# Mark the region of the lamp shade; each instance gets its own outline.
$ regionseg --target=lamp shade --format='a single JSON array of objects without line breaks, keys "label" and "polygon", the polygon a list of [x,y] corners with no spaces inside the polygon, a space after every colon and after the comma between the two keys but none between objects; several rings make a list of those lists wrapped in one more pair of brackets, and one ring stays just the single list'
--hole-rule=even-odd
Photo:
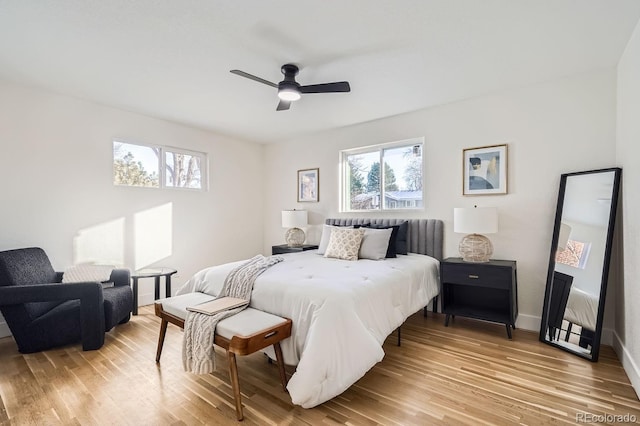
[{"label": "lamp shade", "polygon": [[481,208],[475,207],[473,208],[454,208],[454,232],[458,233],[473,234],[483,234],[496,233],[498,230],[498,218],[497,209],[494,207],[487,207]]},{"label": "lamp shade", "polygon": [[303,227],[308,224],[308,215],[306,210],[282,210],[282,228],[294,228]]}]

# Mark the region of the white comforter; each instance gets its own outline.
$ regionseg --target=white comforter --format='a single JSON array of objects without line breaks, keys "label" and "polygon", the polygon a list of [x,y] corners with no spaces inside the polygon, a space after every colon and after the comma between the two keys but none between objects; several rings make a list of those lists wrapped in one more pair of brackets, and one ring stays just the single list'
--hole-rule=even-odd
[{"label": "white comforter", "polygon": [[[283,255],[285,261],[270,267],[255,282],[250,307],[293,319],[292,337],[282,342],[285,364],[298,366],[287,387],[293,403],[309,409],[342,393],[385,356],[382,345],[386,337],[405,321],[407,317],[424,307],[439,291],[438,261],[428,256],[413,254],[401,255],[394,259],[348,261],[324,258],[313,251]],[[176,294],[198,291],[217,295],[221,289],[226,275],[243,261],[207,268],[195,274]]]}]

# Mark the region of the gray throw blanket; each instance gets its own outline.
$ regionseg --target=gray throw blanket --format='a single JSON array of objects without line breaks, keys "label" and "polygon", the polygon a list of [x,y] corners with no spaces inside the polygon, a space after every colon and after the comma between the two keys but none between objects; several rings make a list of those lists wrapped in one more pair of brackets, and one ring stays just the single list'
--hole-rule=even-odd
[{"label": "gray throw blanket", "polygon": [[[184,370],[197,374],[207,374],[215,371],[215,352],[213,346],[215,329],[218,322],[223,319],[238,313],[245,309],[248,305],[232,309],[211,315],[188,311],[185,322],[182,353]],[[258,255],[232,270],[226,278],[222,289],[216,299],[227,296],[250,300],[252,291],[256,278],[269,267],[284,260],[282,256],[274,256],[266,257]]]}]

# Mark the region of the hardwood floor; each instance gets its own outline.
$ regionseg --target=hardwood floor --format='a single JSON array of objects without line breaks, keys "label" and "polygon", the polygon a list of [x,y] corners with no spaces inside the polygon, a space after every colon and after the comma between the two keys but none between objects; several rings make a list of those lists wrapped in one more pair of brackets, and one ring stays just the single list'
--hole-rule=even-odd
[{"label": "hardwood floor", "polygon": [[[402,328],[402,346],[397,348],[395,333],[385,342],[385,358],[343,394],[313,409],[295,407],[280,386],[277,366],[266,362],[264,355],[258,353],[238,359],[238,364],[246,424],[454,425],[509,424],[575,424],[578,413],[634,416],[640,422],[640,404],[612,348],[602,347],[599,363],[592,363],[538,342],[536,333],[515,329],[513,341],[506,340],[504,326],[457,318],[446,329],[443,325],[444,316],[430,313],[426,319],[419,313],[409,318]],[[199,377],[182,371],[181,350],[182,331],[170,325],[166,337],[161,364],[154,361],[160,323],[150,307],[143,307],[130,323],[119,326],[107,334],[105,346],[99,351],[82,352],[80,344],[41,353],[22,355],[11,338],[0,339],[0,424],[23,425],[161,425],[236,424],[234,404],[224,353],[217,349],[217,372]]]}]

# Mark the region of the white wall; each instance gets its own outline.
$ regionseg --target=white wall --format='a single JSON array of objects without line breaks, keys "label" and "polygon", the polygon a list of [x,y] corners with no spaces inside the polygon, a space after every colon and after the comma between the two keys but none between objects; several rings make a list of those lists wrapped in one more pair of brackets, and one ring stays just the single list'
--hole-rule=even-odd
[{"label": "white wall", "polygon": [[[513,259],[518,261],[520,327],[538,330],[540,320],[560,173],[614,166],[615,161],[615,70],[611,69],[512,90],[296,139],[266,147],[265,252],[273,244],[283,243],[283,230],[280,226],[280,210],[295,208],[309,210],[311,224],[320,225],[327,217],[359,215],[339,213],[338,170],[339,150],[349,148],[425,136],[426,209],[417,212],[379,213],[379,217],[439,218],[445,221],[445,256],[457,256],[457,246],[462,236],[452,232],[453,208],[473,205],[498,207],[499,211],[499,233],[490,236],[494,246],[494,258]],[[504,143],[508,144],[509,195],[462,197],[462,149]],[[320,167],[320,201],[316,203],[296,203],[296,170]],[[317,229],[311,229],[309,241],[317,242],[319,237]]]},{"label": "white wall", "polygon": [[619,280],[616,302],[616,343],[614,347],[637,393],[640,394],[640,335],[636,329],[640,324],[640,239],[640,197],[640,124],[640,39],[640,24],[638,24],[618,65],[617,110],[617,137],[616,152],[618,165],[623,168],[622,177],[622,230],[624,237],[622,246],[617,247],[624,257],[623,269],[618,272]]},{"label": "white wall", "polygon": [[[39,245],[47,252],[56,270],[62,270],[80,258],[92,257],[97,261],[120,261],[129,267],[151,265],[174,267],[178,270],[173,291],[195,272],[203,267],[252,256],[263,248],[262,230],[263,198],[262,186],[263,166],[263,146],[80,100],[0,82],[0,203],[0,250]],[[119,187],[112,185],[112,141],[113,137],[135,142],[175,146],[208,153],[210,168],[208,192]],[[141,280],[140,299],[143,304],[153,300],[152,280]],[[161,242],[170,241],[169,250],[158,251]],[[78,253],[82,247],[90,247],[90,253]],[[149,261],[138,264],[143,257]]]}]

